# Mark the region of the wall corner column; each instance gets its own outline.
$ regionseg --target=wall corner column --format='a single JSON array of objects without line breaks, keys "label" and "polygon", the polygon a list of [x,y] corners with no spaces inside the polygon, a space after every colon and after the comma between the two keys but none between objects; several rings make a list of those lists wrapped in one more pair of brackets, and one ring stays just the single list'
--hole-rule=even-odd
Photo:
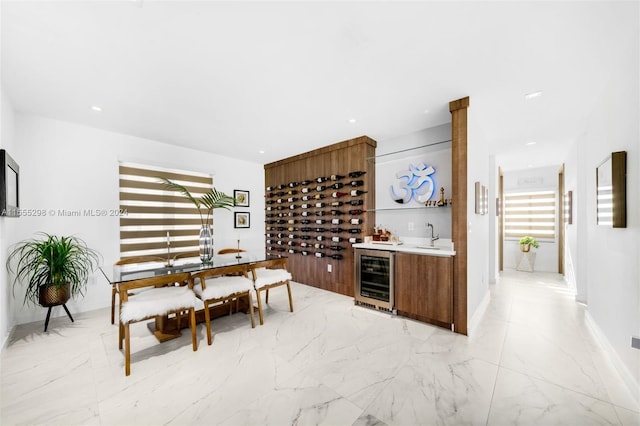
[{"label": "wall corner column", "polygon": [[469,96],[458,100],[450,101],[449,106],[452,120],[451,124],[452,138],[452,196],[453,200],[452,209],[452,239],[454,243],[456,252],[453,263],[453,316],[455,332],[467,335],[467,221],[468,210],[467,205],[467,193],[468,189],[467,180],[467,110],[469,106]]}]

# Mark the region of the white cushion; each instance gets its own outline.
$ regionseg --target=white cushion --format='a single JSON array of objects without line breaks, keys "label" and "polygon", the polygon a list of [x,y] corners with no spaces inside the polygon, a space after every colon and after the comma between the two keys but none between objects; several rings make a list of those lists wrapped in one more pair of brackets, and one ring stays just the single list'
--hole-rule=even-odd
[{"label": "white cushion", "polygon": [[206,280],[206,287],[203,291],[201,283],[194,285],[194,292],[203,300],[208,300],[221,299],[237,293],[241,293],[253,290],[253,281],[243,276],[221,276]]},{"label": "white cushion", "polygon": [[255,287],[258,289],[268,285],[274,284],[280,282],[287,281],[292,279],[292,275],[287,270],[281,269],[276,269],[258,268],[255,270],[256,274],[256,279],[254,283]]},{"label": "white cushion", "polygon": [[120,315],[122,323],[125,323],[159,315],[165,315],[172,311],[183,309],[194,308],[196,299],[194,293],[187,287],[164,287],[150,289],[133,296],[123,304]]}]

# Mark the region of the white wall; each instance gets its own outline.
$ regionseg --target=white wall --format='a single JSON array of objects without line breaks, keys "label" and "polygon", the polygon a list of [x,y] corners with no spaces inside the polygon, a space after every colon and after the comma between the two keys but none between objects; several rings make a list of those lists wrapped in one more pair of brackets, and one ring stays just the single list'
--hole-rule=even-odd
[{"label": "white wall", "polygon": [[[14,234],[15,222],[17,218],[0,217],[0,269],[2,272],[0,274],[0,347],[4,347],[9,336],[13,323],[12,314],[13,310],[12,295],[12,289],[5,266],[8,248]],[[9,100],[5,95],[4,91],[0,89],[0,147],[8,151],[13,158],[14,156],[14,114],[12,106]]]},{"label": "white wall", "polygon": [[[236,237],[240,237],[242,247],[251,250],[264,250],[264,179],[263,166],[208,153],[41,117],[17,114],[15,121],[15,139],[14,158],[19,162],[21,169],[21,208],[26,209],[44,209],[48,213],[43,217],[22,217],[13,221],[17,230],[11,243],[31,237],[38,231],[57,234],[72,234],[83,238],[89,246],[98,250],[104,257],[104,265],[111,265],[119,256],[119,217],[60,217],[57,210],[111,209],[118,208],[118,161],[125,161],[212,173],[216,188],[231,195],[234,189],[250,190],[250,208],[241,210],[251,212],[251,229],[233,229],[233,211],[217,210],[214,215],[214,249],[237,246]],[[91,276],[86,297],[68,304],[72,313],[110,306],[110,287],[99,271]],[[26,307],[16,312],[15,321],[19,323],[42,320],[46,311],[40,307]],[[21,295],[17,293],[13,304],[22,305]]]},{"label": "white wall", "polygon": [[[473,97],[470,97],[468,112],[467,170],[467,261],[467,314],[469,331],[472,331],[478,318],[488,300],[490,274],[489,276],[490,251],[492,246],[489,235],[490,223],[495,217],[495,203],[489,202],[489,213],[484,215],[475,214],[475,182],[479,181],[482,185],[489,186],[495,179],[491,177],[494,172],[490,171],[493,161],[489,156],[487,150],[488,144],[483,127],[483,123],[478,114],[474,114]],[[496,190],[490,189],[489,201]]]},{"label": "white wall", "polygon": [[[580,297],[585,297],[588,305],[588,314],[607,340],[611,348],[613,357],[627,382],[635,385],[636,395],[640,401],[640,350],[630,348],[631,335],[640,336],[640,133],[639,124],[640,102],[638,29],[636,25],[635,37],[636,47],[620,57],[625,60],[611,66],[617,71],[594,104],[592,113],[585,125],[585,130],[576,143],[572,162],[567,161],[568,185],[578,187],[578,196],[575,203],[578,223],[568,236],[569,246],[574,264]],[[596,225],[595,169],[611,152],[627,150],[627,227],[615,229]],[[586,291],[579,289],[586,284]]]},{"label": "white wall", "polygon": [[[558,189],[558,173],[561,165],[556,166],[503,172],[504,180],[504,193],[512,192],[535,191],[549,190],[554,191],[557,195]],[[540,246],[536,251],[535,271],[558,272],[558,240],[557,238],[552,241],[539,240]],[[520,258],[519,239],[505,239],[504,244],[504,268],[508,268],[515,269]],[[560,226],[559,219],[560,218],[556,217],[556,230]]]}]

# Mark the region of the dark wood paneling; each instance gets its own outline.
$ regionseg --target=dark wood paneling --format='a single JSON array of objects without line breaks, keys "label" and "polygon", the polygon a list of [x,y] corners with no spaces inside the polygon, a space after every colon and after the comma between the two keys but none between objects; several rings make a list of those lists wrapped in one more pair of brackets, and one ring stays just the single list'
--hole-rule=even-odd
[{"label": "dark wood paneling", "polygon": [[396,279],[395,294],[396,306],[399,314],[415,319],[449,327],[453,320],[453,281],[452,277],[453,267],[453,258],[411,254],[399,252],[396,256]]},{"label": "dark wood paneling", "polygon": [[453,290],[454,306],[454,323],[455,331],[461,334],[467,335],[467,111],[469,104],[469,98],[467,97],[451,102],[449,106],[452,118],[452,191],[453,195],[452,216],[452,239],[455,245],[456,255],[453,261],[453,276],[454,286]]},{"label": "dark wood paneling", "polygon": [[[274,187],[278,185],[314,179],[321,176],[344,175],[354,171],[366,171],[367,173],[358,179],[364,181],[364,186],[357,188],[369,192],[359,197],[342,197],[339,201],[348,201],[352,199],[363,199],[364,206],[343,206],[337,209],[345,212],[351,209],[373,210],[375,203],[375,165],[374,161],[376,142],[365,135],[357,138],[330,145],[322,148],[265,165],[265,185]],[[354,296],[354,255],[350,242],[335,243],[346,248],[339,252],[334,252],[325,247],[322,251],[328,254],[338,253],[343,255],[343,259],[333,259],[329,257],[318,258],[312,255],[306,256],[285,253],[281,254],[288,257],[288,269],[292,274],[295,281],[349,296]],[[330,238],[337,235],[347,238],[354,236],[361,238],[372,233],[375,222],[374,212],[368,212],[357,217],[364,219],[360,234],[333,234],[329,232],[313,233],[309,235],[323,235],[326,239],[321,242],[328,246],[332,245]],[[334,200],[330,195],[333,189],[328,189],[322,192],[327,198],[317,201],[329,204]],[[320,227],[330,229],[332,216],[323,216],[329,223],[322,225],[309,224],[313,228]],[[313,208],[307,210],[314,212],[319,210],[330,211],[331,206],[319,209]],[[347,228],[358,227],[343,223],[334,227]],[[353,216],[346,214],[336,217],[347,220]],[[347,177],[340,182],[347,183],[352,180]],[[327,272],[329,263],[332,267],[332,272]],[[294,226],[298,228],[304,226],[299,223]],[[315,221],[316,215],[308,218]],[[349,188],[345,188],[340,192],[347,192]],[[292,218],[300,221],[301,217]],[[308,240],[312,243],[321,241]],[[302,209],[293,210],[300,213]],[[328,181],[326,186],[334,182]],[[300,198],[299,192],[295,197]],[[302,240],[296,239],[297,244]],[[312,195],[318,193],[313,190]],[[303,203],[297,200],[296,204]]]}]

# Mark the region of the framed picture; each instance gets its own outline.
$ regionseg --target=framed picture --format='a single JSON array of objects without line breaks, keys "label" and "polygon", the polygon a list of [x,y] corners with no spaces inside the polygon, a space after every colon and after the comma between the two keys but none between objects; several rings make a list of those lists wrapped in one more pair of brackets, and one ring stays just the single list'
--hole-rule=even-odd
[{"label": "framed picture", "polygon": [[19,217],[19,209],[20,205],[19,200],[19,166],[4,149],[0,149],[0,216]]},{"label": "framed picture", "polygon": [[243,190],[234,190],[234,195],[235,203],[234,205],[238,207],[250,207],[249,196],[250,195],[249,191]]},{"label": "framed picture", "polygon": [[597,224],[617,228],[626,228],[626,151],[614,152],[603,161],[596,169],[596,186]]},{"label": "framed picture", "polygon": [[234,215],[234,228],[250,228],[250,213],[248,212],[235,212]]},{"label": "framed picture", "polygon": [[568,191],[566,195],[565,194],[564,205],[564,212],[565,216],[564,221],[567,224],[572,224],[573,209],[572,192],[573,191]]},{"label": "framed picture", "polygon": [[482,214],[482,200],[483,196],[480,182],[476,180],[475,185],[475,214]]}]

